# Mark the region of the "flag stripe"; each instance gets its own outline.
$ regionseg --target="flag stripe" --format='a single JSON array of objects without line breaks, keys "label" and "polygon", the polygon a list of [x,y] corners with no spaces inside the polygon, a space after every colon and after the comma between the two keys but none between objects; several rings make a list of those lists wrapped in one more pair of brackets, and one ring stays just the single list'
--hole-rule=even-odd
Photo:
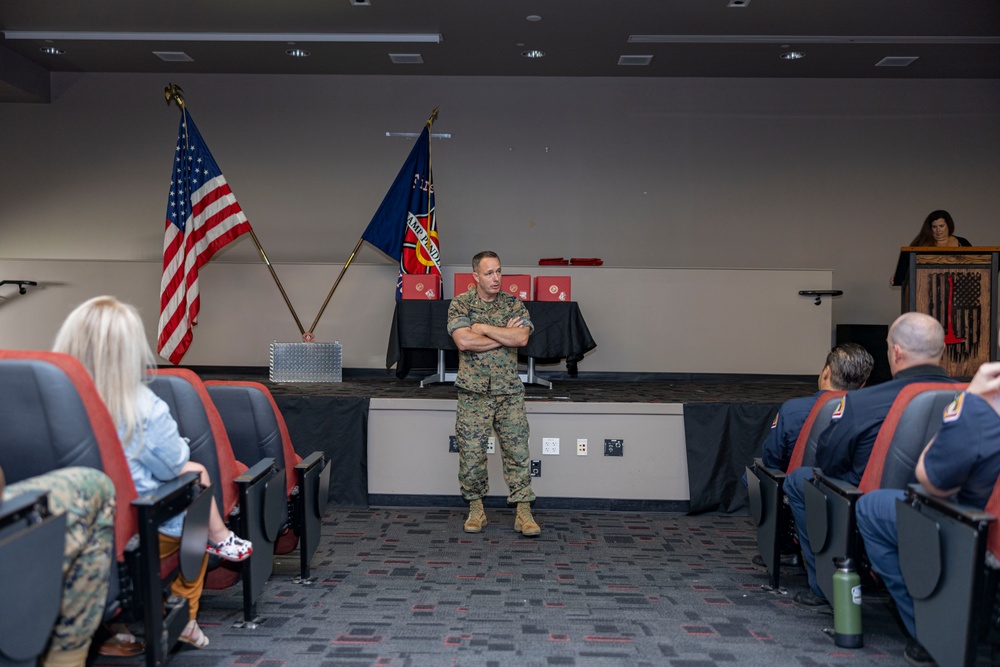
[{"label": "flag stripe", "polygon": [[248,221],[214,159],[197,130],[189,113],[185,109],[180,124],[165,226],[163,265],[161,283],[158,352],[172,363],[178,364],[190,346],[200,309],[199,270],[220,250],[243,234],[252,231]]}]

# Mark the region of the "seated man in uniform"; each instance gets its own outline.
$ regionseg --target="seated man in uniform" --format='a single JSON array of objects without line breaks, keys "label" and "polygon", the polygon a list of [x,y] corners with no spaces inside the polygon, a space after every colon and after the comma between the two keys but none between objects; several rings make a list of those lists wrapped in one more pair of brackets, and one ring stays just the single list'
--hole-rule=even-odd
[{"label": "seated man in uniform", "polygon": [[[985,508],[1000,472],[1000,361],[982,365],[966,391],[958,396],[945,412],[941,429],[926,447],[921,455],[916,468],[917,479],[930,495],[945,498],[953,496],[956,502],[978,508]],[[896,521],[896,501],[904,497],[905,491],[885,489],[870,492],[859,498],[856,509],[857,524],[873,568],[881,577],[896,604],[897,610],[910,637],[904,656],[912,664],[933,664],[933,660],[916,639],[913,603],[900,570]]]},{"label": "seated man in uniform", "polygon": [[770,432],[762,445],[762,458],[765,466],[782,470],[787,469],[796,442],[803,425],[818,399],[826,391],[847,391],[861,388],[866,382],[874,366],[874,360],[867,350],[855,343],[843,343],[833,348],[829,353],[818,379],[818,391],[810,396],[791,399],[782,404],[772,423]]},{"label": "seated man in uniform", "polygon": [[[859,483],[879,431],[898,393],[909,383],[953,381],[939,365],[944,352],[944,329],[937,320],[925,314],[910,312],[899,316],[890,327],[887,339],[887,356],[893,379],[882,384],[852,391],[844,396],[828,427],[818,440],[815,465],[826,475],[855,485]],[[787,476],[784,488],[794,520],[808,576],[809,590],[797,593],[793,599],[798,604],[811,608],[825,607],[829,604],[816,581],[815,560],[806,531],[804,485],[813,475],[813,468],[801,467]]]}]

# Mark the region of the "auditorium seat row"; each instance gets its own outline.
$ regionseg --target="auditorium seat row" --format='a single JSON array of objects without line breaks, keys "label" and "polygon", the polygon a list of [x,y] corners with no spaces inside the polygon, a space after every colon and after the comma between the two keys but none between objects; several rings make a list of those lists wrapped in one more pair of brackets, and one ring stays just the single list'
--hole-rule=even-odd
[{"label": "auditorium seat row", "polygon": [[[199,486],[196,473],[189,473],[160,488],[156,495],[138,498],[114,424],[85,369],[71,356],[48,352],[0,351],[0,462],[10,483],[68,466],[86,466],[104,471],[114,482],[118,504],[115,526],[116,571],[112,573],[105,620],[144,622],[147,666],[164,664],[188,617],[187,601],[164,597],[165,583],[179,570],[189,579],[196,578],[206,548],[211,494],[233,531],[254,543],[254,554],[242,563],[224,563],[213,557],[206,583],[207,588],[225,588],[243,580],[244,626],[257,624],[256,605],[273,565],[273,554],[300,550],[300,582],[309,583],[309,562],[319,543],[321,518],[329,493],[330,466],[320,451],[302,459],[295,453],[283,419],[267,388],[257,383],[212,383],[208,388],[194,373],[181,369],[162,370],[149,385],[168,405],[182,435],[190,440],[191,459],[206,466],[213,486],[205,491]],[[10,598],[4,588],[3,600],[20,600],[20,605],[4,605],[0,622],[0,662],[30,662],[43,651],[51,625],[41,637],[17,630],[25,619],[47,618],[58,605],[61,589]],[[44,557],[23,558],[24,550],[8,546],[5,531],[0,534],[0,585],[15,586],[20,581],[40,581],[36,576],[19,576],[23,568],[52,567]],[[179,554],[160,563],[157,534],[158,526],[181,511],[187,511]],[[24,539],[36,539],[38,521],[25,519],[25,508],[13,504],[4,508],[0,518]],[[58,551],[57,565],[61,566],[62,542],[52,537],[57,531],[48,519],[40,524],[49,536],[42,552]],[[31,499],[38,516],[44,515],[45,499]]]},{"label": "auditorium seat row", "polygon": [[[985,510],[976,510],[928,495],[916,481],[915,470],[921,451],[941,427],[943,411],[965,385],[921,383],[906,386],[896,399],[878,435],[858,488],[826,476],[819,469],[805,487],[807,533],[815,554],[817,581],[827,599],[833,600],[834,559],[847,556],[867,569],[863,544],[856,527],[854,508],[858,497],[874,489],[906,489],[906,501],[899,501],[897,525],[901,568],[914,603],[917,639],[942,667],[967,667],[975,663],[977,642],[985,638],[996,644],[1000,607],[997,602],[1000,555],[1000,530],[994,524],[1000,510],[1000,479]],[[769,589],[779,591],[781,544],[796,532],[781,489],[786,475],[801,466],[812,466],[819,435],[826,429],[843,392],[828,392],[814,406],[796,442],[791,461],[786,471],[767,468],[759,458],[747,469],[751,516],[757,528],[758,547],[769,572]]]}]

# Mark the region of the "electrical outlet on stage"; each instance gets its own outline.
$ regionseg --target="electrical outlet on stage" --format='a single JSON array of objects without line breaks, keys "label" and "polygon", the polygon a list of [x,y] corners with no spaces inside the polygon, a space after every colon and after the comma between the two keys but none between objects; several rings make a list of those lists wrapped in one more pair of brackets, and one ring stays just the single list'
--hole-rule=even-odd
[{"label": "electrical outlet on stage", "polygon": [[588,453],[588,439],[582,438],[577,440],[577,452],[578,456],[586,456]]},{"label": "electrical outlet on stage", "polygon": [[452,435],[449,438],[449,453],[458,453],[458,448],[457,443],[456,436]]},{"label": "electrical outlet on stage", "polygon": [[495,454],[495,450],[496,442],[495,436],[489,436],[487,444],[487,454]]},{"label": "electrical outlet on stage", "polygon": [[541,460],[530,460],[530,477],[541,477]]},{"label": "electrical outlet on stage", "polygon": [[560,442],[559,438],[543,438],[542,441],[543,449],[542,451],[543,455],[559,455]]},{"label": "electrical outlet on stage", "polygon": [[608,456],[623,457],[623,439],[605,439],[604,444],[604,455]]}]

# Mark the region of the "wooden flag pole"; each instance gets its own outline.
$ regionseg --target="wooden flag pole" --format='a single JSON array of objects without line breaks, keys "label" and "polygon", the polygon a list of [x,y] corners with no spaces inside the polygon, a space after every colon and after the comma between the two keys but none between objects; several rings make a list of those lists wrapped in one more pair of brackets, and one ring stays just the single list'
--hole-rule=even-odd
[{"label": "wooden flag pole", "polygon": [[[302,336],[303,340],[312,340],[311,333],[309,338],[308,338],[299,318],[276,273],[255,233],[251,227],[250,232],[250,236],[262,259],[268,268],[271,275],[283,298]],[[164,91],[166,102],[168,107],[172,101],[177,105],[183,115],[185,104],[183,97],[183,90],[177,85],[169,82]]]},{"label": "wooden flag pole", "polygon": [[[312,336],[315,329],[326,308],[334,293],[351,263],[364,242],[364,238],[361,238],[352,251],[347,261],[339,274],[320,309],[308,332],[303,336]],[[431,128],[438,115],[439,108],[436,107],[429,118],[426,122],[426,127]],[[430,135],[428,138],[428,151],[430,155]],[[430,169],[430,162],[427,168]],[[428,193],[428,201],[430,196]]]}]

